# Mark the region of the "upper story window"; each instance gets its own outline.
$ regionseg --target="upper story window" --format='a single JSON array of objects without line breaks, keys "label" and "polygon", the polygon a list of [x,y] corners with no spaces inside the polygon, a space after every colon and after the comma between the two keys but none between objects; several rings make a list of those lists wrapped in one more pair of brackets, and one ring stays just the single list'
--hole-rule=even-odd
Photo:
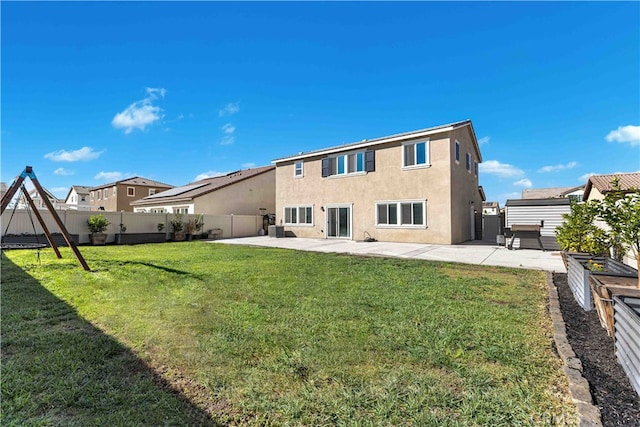
[{"label": "upper story window", "polygon": [[460,160],[460,144],[456,139],[455,144],[455,160],[458,164]]},{"label": "upper story window", "polygon": [[84,195],[80,197],[80,201],[83,202],[87,201],[86,200],[86,198]]},{"label": "upper story window", "polygon": [[415,142],[403,144],[403,167],[407,168],[425,166],[429,166],[429,154],[428,139],[427,141]]},{"label": "upper story window", "polygon": [[147,195],[151,196],[156,194],[156,190],[155,188],[151,188],[150,190],[149,188],[149,194]]},{"label": "upper story window", "polygon": [[108,199],[109,189],[107,188],[103,190],[104,199],[106,199],[104,200]]},{"label": "upper story window", "polygon": [[478,176],[478,162],[476,161],[474,161],[474,175],[477,176]]},{"label": "upper story window", "polygon": [[94,191],[91,191],[90,194],[90,200],[94,200]]},{"label": "upper story window", "polygon": [[313,225],[313,210],[312,206],[290,206],[284,208],[285,224],[290,225]]},{"label": "upper story window", "polygon": [[132,197],[136,196],[135,195],[135,187],[127,187],[127,196]]},{"label": "upper story window", "polygon": [[102,190],[97,190],[97,199],[100,200],[101,200],[102,196]]},{"label": "upper story window", "polygon": [[342,154],[322,159],[322,176],[325,177],[337,175],[341,175],[358,174],[367,172],[371,172],[375,170],[375,153],[372,149],[371,150],[363,151]]},{"label": "upper story window", "polygon": [[299,161],[294,163],[294,177],[303,177],[303,161]]},{"label": "upper story window", "polygon": [[116,189],[118,188],[114,186],[113,189],[112,195],[115,196],[116,196]]},{"label": "upper story window", "polygon": [[471,157],[469,153],[466,153],[466,167],[467,171],[471,172]]}]

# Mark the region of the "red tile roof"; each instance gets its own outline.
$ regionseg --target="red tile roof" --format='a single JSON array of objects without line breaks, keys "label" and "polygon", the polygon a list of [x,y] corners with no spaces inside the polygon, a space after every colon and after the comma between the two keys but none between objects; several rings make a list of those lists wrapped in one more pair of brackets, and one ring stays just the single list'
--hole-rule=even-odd
[{"label": "red tile roof", "polygon": [[594,175],[590,177],[587,183],[583,197],[583,200],[587,200],[592,188],[596,188],[600,193],[604,194],[614,190],[613,184],[613,180],[617,178],[621,190],[626,192],[640,189],[640,172],[634,173],[626,173],[603,175]]}]

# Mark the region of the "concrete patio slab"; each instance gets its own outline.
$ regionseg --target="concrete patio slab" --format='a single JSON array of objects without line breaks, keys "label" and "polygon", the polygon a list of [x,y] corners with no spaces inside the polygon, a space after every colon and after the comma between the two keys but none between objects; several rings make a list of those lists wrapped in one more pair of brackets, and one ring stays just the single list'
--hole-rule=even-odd
[{"label": "concrete patio slab", "polygon": [[381,256],[451,262],[541,270],[556,272],[566,272],[559,252],[522,249],[514,250],[508,250],[505,246],[488,245],[477,242],[455,245],[443,245],[408,243],[380,242],[367,242],[347,240],[330,239],[290,238],[276,238],[265,236],[237,238],[211,241],[216,244],[233,244],[280,248],[330,253],[342,253],[372,256]]}]

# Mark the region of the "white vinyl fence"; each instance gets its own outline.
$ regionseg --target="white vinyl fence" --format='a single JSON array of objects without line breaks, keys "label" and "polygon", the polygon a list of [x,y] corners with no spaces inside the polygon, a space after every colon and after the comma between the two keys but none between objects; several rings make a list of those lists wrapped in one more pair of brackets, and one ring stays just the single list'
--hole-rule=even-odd
[{"label": "white vinyl fence", "polygon": [[[106,231],[108,235],[107,242],[114,242],[117,234],[121,232],[121,225],[127,228],[124,234],[137,233],[158,233],[158,224],[164,224],[163,231],[169,240],[172,231],[170,221],[175,218],[175,214],[163,213],[104,212],[98,212],[106,217],[110,224]],[[202,231],[206,232],[212,229],[222,229],[222,238],[257,236],[263,225],[263,217],[259,215],[203,215],[204,225]],[[7,209],[2,215],[0,221],[1,235],[33,235],[35,230],[35,234],[42,234],[43,230],[33,211],[22,209]],[[73,235],[78,235],[80,244],[89,243],[89,230],[87,222],[90,216],[98,214],[97,212],[66,210],[58,210],[57,212],[69,233]],[[51,214],[46,210],[38,210],[50,233],[56,233],[60,231]],[[186,222],[191,219],[195,219],[196,215],[192,214],[184,214],[181,221]]]}]

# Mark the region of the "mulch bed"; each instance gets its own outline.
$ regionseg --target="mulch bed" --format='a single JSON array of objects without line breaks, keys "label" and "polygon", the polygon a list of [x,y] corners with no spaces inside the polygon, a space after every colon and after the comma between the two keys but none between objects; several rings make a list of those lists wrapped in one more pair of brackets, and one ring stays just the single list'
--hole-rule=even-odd
[{"label": "mulch bed", "polygon": [[555,273],[553,279],[558,291],[561,310],[566,326],[568,340],[577,356],[581,360],[583,367],[583,375],[589,383],[594,404],[600,409],[603,426],[640,426],[640,398],[631,385],[629,380],[616,358],[613,338],[608,336],[605,329],[601,326],[595,309],[589,312],[584,311],[575,301],[567,282],[567,274]]}]

